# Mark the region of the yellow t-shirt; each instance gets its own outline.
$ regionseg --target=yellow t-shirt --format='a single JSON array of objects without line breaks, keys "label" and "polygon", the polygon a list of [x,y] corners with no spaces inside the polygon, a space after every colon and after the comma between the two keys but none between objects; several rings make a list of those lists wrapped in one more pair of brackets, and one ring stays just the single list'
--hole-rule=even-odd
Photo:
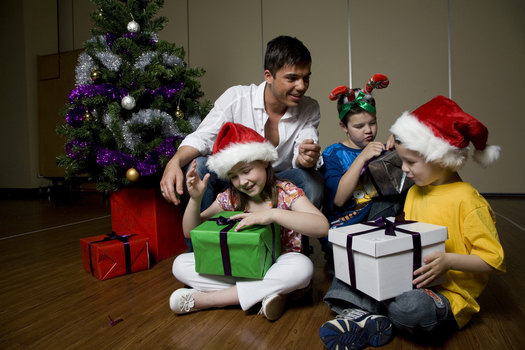
[{"label": "yellow t-shirt", "polygon": [[[448,227],[448,239],[445,243],[446,253],[469,254],[474,254],[478,256],[491,266],[500,271],[505,272],[506,268],[503,249],[500,243],[495,225],[496,221],[495,216],[489,204],[469,183],[461,182],[436,186],[429,185],[421,187],[414,185],[408,192],[405,204],[405,219]],[[457,323],[460,328],[464,327],[469,321],[474,313],[479,312],[480,306],[475,300],[485,288],[488,281],[488,274],[472,273],[451,270],[446,273],[447,282],[435,287],[441,293],[449,300]]]}]

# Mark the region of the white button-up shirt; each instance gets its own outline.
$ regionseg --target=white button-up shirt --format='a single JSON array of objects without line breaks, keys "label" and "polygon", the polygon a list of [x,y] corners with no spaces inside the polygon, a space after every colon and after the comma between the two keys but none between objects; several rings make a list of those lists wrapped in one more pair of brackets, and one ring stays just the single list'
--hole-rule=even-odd
[{"label": "white button-up shirt", "polygon": [[[225,91],[216,101],[213,108],[199,126],[197,130],[185,138],[180,146],[190,146],[196,149],[204,156],[210,155],[219,130],[227,122],[240,123],[255,130],[265,138],[265,125],[269,117],[264,107],[264,92],[267,82],[263,82],[258,86],[254,84],[247,86],[234,86]],[[312,139],[318,144],[318,133],[317,128],[320,121],[320,108],[317,101],[304,95],[297,107],[289,107],[279,122],[278,126],[279,136],[279,145],[276,147],[279,157],[273,164],[275,171],[280,172],[296,167],[295,161],[298,155],[298,147],[303,140]]]}]

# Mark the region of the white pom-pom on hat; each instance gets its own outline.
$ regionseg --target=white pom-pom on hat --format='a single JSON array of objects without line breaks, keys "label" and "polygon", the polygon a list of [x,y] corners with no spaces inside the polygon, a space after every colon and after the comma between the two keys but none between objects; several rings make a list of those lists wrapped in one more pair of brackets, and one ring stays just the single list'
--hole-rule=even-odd
[{"label": "white pom-pom on hat", "polygon": [[484,168],[490,167],[499,157],[501,148],[500,146],[491,145],[487,145],[484,150],[480,150],[476,149],[474,152],[473,159]]}]

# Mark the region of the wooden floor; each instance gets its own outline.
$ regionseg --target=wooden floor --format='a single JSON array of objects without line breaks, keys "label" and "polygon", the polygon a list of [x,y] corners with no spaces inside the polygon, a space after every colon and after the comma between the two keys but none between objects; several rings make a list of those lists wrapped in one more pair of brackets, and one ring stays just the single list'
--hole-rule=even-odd
[{"label": "wooden floor", "polygon": [[[311,257],[315,265],[315,272],[312,293],[301,300],[289,304],[283,316],[273,323],[258,314],[258,306],[246,313],[238,308],[217,309],[180,316],[171,313],[167,300],[173,291],[183,286],[171,274],[172,258],[161,261],[149,270],[100,282],[83,270],[79,239],[111,232],[110,201],[98,193],[82,193],[74,192],[54,198],[29,200],[0,199],[0,349],[325,349],[317,334],[320,326],[335,316],[321,300],[330,285],[330,279],[326,276],[322,254],[316,240],[312,241],[315,251]],[[525,349],[525,198],[488,198],[497,215],[500,238],[505,249],[508,274],[492,275],[488,287],[480,299],[482,310],[466,329],[458,332],[439,346],[419,344],[399,335],[382,349],[433,349],[440,348],[464,350],[495,349]],[[121,322],[111,327],[108,316]]]}]

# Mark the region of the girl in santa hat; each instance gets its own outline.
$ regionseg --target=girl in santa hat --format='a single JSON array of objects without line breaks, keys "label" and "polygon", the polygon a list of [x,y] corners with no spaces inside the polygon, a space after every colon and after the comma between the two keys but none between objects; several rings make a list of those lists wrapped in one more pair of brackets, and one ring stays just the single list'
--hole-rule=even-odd
[{"label": "girl in santa hat", "polygon": [[[395,138],[395,147],[403,163],[402,170],[416,183],[408,191],[404,208],[405,219],[448,227],[448,238],[445,244],[445,252],[434,252],[422,258],[424,266],[414,271],[414,289],[387,300],[379,302],[335,279],[325,298],[326,303],[340,315],[335,319],[325,323],[319,331],[321,339],[329,349],[346,348],[358,349],[369,345],[380,346],[388,342],[392,334],[392,325],[399,330],[410,333],[420,339],[442,341],[455,330],[465,327],[480,307],[476,300],[487,285],[489,274],[506,272],[503,248],[500,243],[495,224],[495,215],[487,201],[468,182],[463,182],[458,172],[466,162],[470,143],[475,147],[474,160],[484,167],[492,165],[499,157],[500,147],[487,144],[488,130],[481,122],[465,112],[453,101],[443,96],[437,96],[411,113],[405,112],[390,129]],[[430,287],[433,281],[446,274],[446,282]]]},{"label": "girl in santa hat", "polygon": [[183,223],[184,234],[188,239],[192,229],[222,211],[244,211],[230,219],[241,219],[234,231],[242,231],[243,227],[253,225],[266,225],[277,222],[281,227],[281,243],[282,253],[261,280],[201,274],[195,272],[195,260],[194,253],[182,254],[175,259],[173,266],[173,273],[178,280],[191,288],[182,288],[175,291],[170,298],[170,307],[177,315],[215,307],[223,307],[231,305],[240,305],[243,310],[247,310],[257,303],[262,301],[261,313],[270,320],[276,320],[281,316],[287,296],[290,292],[308,287],[313,274],[313,265],[310,259],[302,253],[301,234],[319,238],[327,235],[329,226],[325,217],[308,199],[302,190],[290,182],[276,179],[271,163],[277,159],[277,152],[274,146],[255,131],[240,124],[226,123],[220,131],[206,166],[220,177],[230,181],[229,188],[217,196],[217,200],[207,209],[201,213],[200,206],[209,176],[209,173],[200,181],[194,160],[187,175],[187,186],[190,199],[184,214]]}]

